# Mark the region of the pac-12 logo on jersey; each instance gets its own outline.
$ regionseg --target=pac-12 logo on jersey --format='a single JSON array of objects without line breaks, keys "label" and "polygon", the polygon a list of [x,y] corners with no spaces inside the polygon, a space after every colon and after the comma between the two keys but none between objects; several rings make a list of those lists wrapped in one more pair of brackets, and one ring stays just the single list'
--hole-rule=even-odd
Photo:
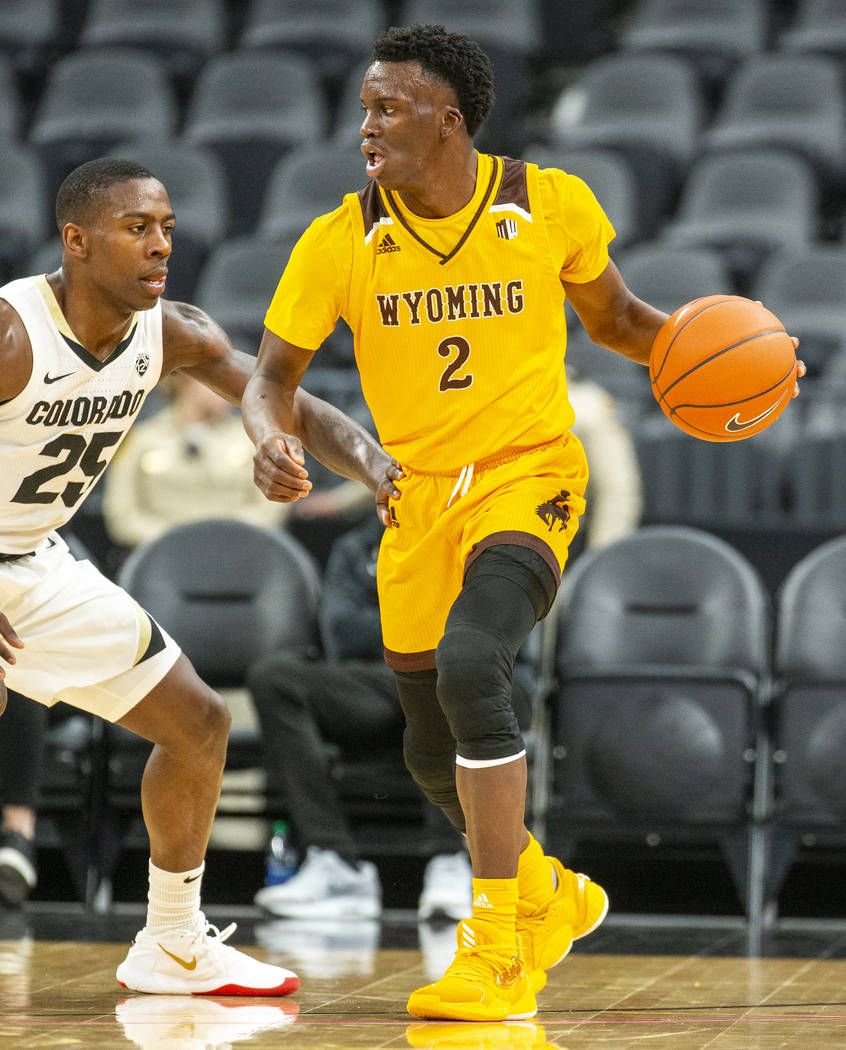
[{"label": "pac-12 logo on jersey", "polygon": [[143,376],[148,371],[150,360],[148,353],[139,353],[135,362],[135,368],[138,374]]}]

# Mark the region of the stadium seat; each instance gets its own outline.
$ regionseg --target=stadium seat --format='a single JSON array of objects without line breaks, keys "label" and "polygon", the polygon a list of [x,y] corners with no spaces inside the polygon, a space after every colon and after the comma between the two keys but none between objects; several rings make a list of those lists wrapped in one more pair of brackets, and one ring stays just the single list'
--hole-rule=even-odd
[{"label": "stadium seat", "polygon": [[676,841],[720,844],[741,900],[752,918],[760,909],[759,828],[749,820],[750,811],[759,815],[763,800],[756,796],[756,762],[766,758],[760,719],[769,668],[770,601],[759,575],[737,550],[706,532],[679,526],[651,526],[581,556],[565,576],[557,605],[555,684],[550,695],[553,753],[547,836],[548,850],[564,856],[582,839]]},{"label": "stadium seat", "polygon": [[779,49],[791,52],[829,54],[838,59],[846,58],[846,9],[840,0],[798,0],[794,19],[778,38],[776,44]]},{"label": "stadium seat", "polygon": [[332,83],[342,80],[353,63],[366,59],[374,38],[384,25],[383,4],[378,0],[357,0],[356,4],[345,0],[311,0],[305,5],[299,0],[255,0],[249,7],[237,41],[240,48],[274,48],[303,53],[315,65],[321,77]]},{"label": "stadium seat", "polygon": [[543,167],[557,167],[581,178],[591,189],[615,228],[616,235],[614,242],[615,249],[644,238],[645,232],[641,218],[641,204],[636,179],[626,158],[610,150],[594,149],[567,149],[546,145],[534,145],[526,148],[523,153],[524,158]]},{"label": "stadium seat", "polygon": [[60,0],[0,0],[0,53],[9,58],[18,72],[30,79],[43,76],[50,62],[54,60],[63,48],[70,46],[77,27],[68,6]]},{"label": "stadium seat", "polygon": [[352,145],[341,145],[333,140],[308,145],[285,156],[276,165],[270,176],[261,209],[256,231],[258,235],[270,239],[299,236],[317,216],[333,211],[340,206],[344,193],[355,192],[368,183],[364,159],[360,151]]},{"label": "stadium seat", "polygon": [[654,410],[643,414],[636,422],[633,432],[643,483],[644,523],[681,524],[710,529],[718,534],[743,530],[752,532],[778,520],[781,514],[783,458],[795,435],[795,428],[788,414],[771,430],[738,442],[718,443],[697,440],[676,427],[654,405]]},{"label": "stadium seat", "polygon": [[831,392],[835,395],[829,403],[815,403],[803,429],[800,440],[794,442],[786,454],[785,476],[787,480],[791,523],[793,527],[826,538],[846,530],[846,472],[842,469],[846,458],[846,425],[843,420],[842,403],[843,387],[834,387]]},{"label": "stadium seat", "polygon": [[758,149],[729,154],[704,155],[695,164],[684,187],[675,216],[661,229],[660,240],[673,247],[709,246],[721,250],[743,292],[758,267],[772,250],[811,243],[818,237],[818,185],[811,167],[799,157],[784,151]]},{"label": "stadium seat", "polygon": [[294,243],[295,237],[279,241],[262,240],[256,237],[242,237],[223,241],[211,250],[198,278],[195,296],[196,304],[211,314],[226,331],[237,347],[247,353],[256,354],[263,334],[265,315]]},{"label": "stadium seat", "polygon": [[800,339],[799,357],[807,364],[809,378],[825,378],[828,364],[838,352],[846,351],[846,250],[842,245],[814,243],[805,246],[785,247],[771,254],[756,275],[752,294],[776,314],[790,333]]},{"label": "stadium seat", "polygon": [[48,200],[44,167],[37,153],[28,147],[7,143],[0,150],[0,272],[6,275],[20,271],[20,266],[28,256],[47,236],[51,227],[47,204]]},{"label": "stadium seat", "polygon": [[626,283],[635,295],[664,312],[671,313],[693,299],[710,294],[736,294],[732,277],[718,249],[707,247],[672,248],[660,243],[650,242],[634,245],[621,254],[617,262]]},{"label": "stadium seat", "polygon": [[694,71],[690,64],[678,56],[614,53],[591,62],[557,98],[550,113],[548,128],[550,142],[565,149],[600,148],[618,151],[626,156],[636,176],[645,221],[651,224],[671,210],[680,185],[695,154],[704,114],[704,99]]},{"label": "stadium seat", "polygon": [[152,50],[165,61],[172,72],[181,76],[196,75],[203,61],[226,46],[227,39],[227,12],[224,0],[146,0],[141,6],[134,0],[91,0],[79,35],[78,46],[89,47],[122,46]]},{"label": "stadium seat", "polygon": [[648,53],[670,53],[686,57],[695,63],[707,82],[716,87],[737,62],[749,55],[764,51],[767,45],[769,5],[762,0],[642,0],[635,6],[619,39],[620,49]]},{"label": "stadium seat", "polygon": [[167,285],[167,298],[193,302],[198,277],[209,251],[229,232],[229,202],[225,173],[221,162],[210,149],[192,146],[181,138],[158,142],[137,141],[116,147],[112,152],[114,156],[132,160],[145,166],[160,180],[167,190],[176,219]]},{"label": "stadium seat", "polygon": [[820,175],[837,184],[842,180],[846,155],[846,99],[838,66],[832,59],[816,55],[772,52],[751,56],[738,66],[726,85],[722,102],[710,127],[702,133],[702,148],[707,152],[767,147],[781,148],[798,154],[813,164]]},{"label": "stadium seat", "polygon": [[11,61],[5,56],[0,56],[0,143],[19,141],[20,136],[23,129],[24,104],[19,94]]},{"label": "stadium seat", "polygon": [[329,133],[333,142],[356,147],[361,143],[360,129],[364,116],[360,98],[362,83],[368,65],[364,62],[355,65],[347,72],[339,88],[337,102]]},{"label": "stadium seat", "polygon": [[326,128],[326,103],[316,70],[305,56],[285,52],[238,50],[213,56],[202,69],[187,108],[182,136],[190,145],[208,147],[218,155],[226,171],[233,226],[246,234],[254,228],[264,194],[269,173],[275,163],[293,146],[300,148],[322,138]]},{"label": "stadium seat", "polygon": [[774,663],[775,686],[770,713],[774,754],[774,785],[773,834],[767,868],[767,902],[774,913],[779,891],[804,838],[843,846],[846,815],[846,780],[843,757],[846,740],[846,606],[842,600],[846,584],[846,535],[841,535],[821,544],[795,564],[777,594]]},{"label": "stadium seat", "polygon": [[177,105],[174,92],[164,67],[156,57],[143,51],[113,48],[92,49],[70,52],[57,61],[50,71],[30,132],[29,140],[43,156],[47,167],[48,193],[51,199],[62,178],[76,165],[105,153],[118,144],[135,140],[166,139],[176,129]]}]

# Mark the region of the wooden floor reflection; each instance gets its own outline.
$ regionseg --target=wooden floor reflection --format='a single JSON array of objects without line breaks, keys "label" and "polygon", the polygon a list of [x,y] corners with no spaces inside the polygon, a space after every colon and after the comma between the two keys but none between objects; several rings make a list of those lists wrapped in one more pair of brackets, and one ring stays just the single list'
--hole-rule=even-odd
[{"label": "wooden floor reflection", "polygon": [[671,1047],[675,1050],[762,1050],[789,1047],[846,1047],[846,933],[825,927],[775,934],[764,945],[769,957],[748,958],[741,930],[716,926],[688,929],[617,920],[608,924],[552,972],[534,1021],[486,1025],[418,1022],[403,1011],[408,991],[442,972],[452,953],[452,930],[419,928],[410,921],[305,927],[281,922],[242,922],[233,941],[257,956],[295,969],[303,980],[301,990],[288,999],[223,999],[130,995],[115,984],[114,971],[127,949],[126,930],[138,920],[77,920],[80,940],[68,939],[75,922],[34,916],[0,930],[0,1048],[63,1047],[158,1050],[231,1050],[439,1047],[461,1050],[544,1048],[571,1050]]}]

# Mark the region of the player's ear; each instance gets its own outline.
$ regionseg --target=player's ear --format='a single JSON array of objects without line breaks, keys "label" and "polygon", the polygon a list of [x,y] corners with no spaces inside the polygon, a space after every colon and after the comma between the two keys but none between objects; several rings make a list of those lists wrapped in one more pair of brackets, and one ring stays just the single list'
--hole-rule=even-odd
[{"label": "player's ear", "polygon": [[464,121],[463,115],[457,107],[447,106],[442,110],[441,121],[441,138],[445,139],[451,135],[463,125]]},{"label": "player's ear", "polygon": [[66,223],[61,231],[61,235],[64,251],[78,258],[85,258],[88,253],[88,240],[86,232],[84,228],[74,223]]}]

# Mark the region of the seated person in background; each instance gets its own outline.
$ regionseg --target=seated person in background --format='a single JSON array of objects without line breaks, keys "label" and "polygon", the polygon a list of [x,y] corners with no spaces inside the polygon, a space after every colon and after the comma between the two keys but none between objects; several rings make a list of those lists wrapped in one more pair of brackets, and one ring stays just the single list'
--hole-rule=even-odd
[{"label": "seated person in background", "polygon": [[0,905],[19,906],[34,888],[37,880],[35,848],[36,809],[41,781],[48,709],[9,690],[7,704],[0,727],[0,876]]},{"label": "seated person in background", "polygon": [[128,434],[104,476],[103,514],[108,534],[114,542],[130,548],[153,539],[179,523],[210,518],[233,517],[253,524],[274,527],[283,522],[290,505],[266,500],[253,481],[252,460],[254,449],[242,426],[239,410],[213,391],[188,376],[174,374],[165,382],[171,401],[158,412],[137,424]]},{"label": "seated person in background", "polygon": [[[381,912],[381,887],[375,865],[361,860],[352,831],[343,812],[330,774],[326,744],[334,744],[347,754],[382,754],[392,739],[399,753],[404,723],[392,671],[384,664],[376,582],[376,555],[383,528],[377,520],[369,521],[340,537],[333,546],[324,578],[321,629],[325,658],[317,661],[282,652],[259,660],[247,681],[260,719],[269,792],[282,797],[305,859],[297,873],[286,882],[261,888],[255,896],[256,903],[272,914],[289,917],[372,918]],[[463,838],[438,808],[424,800],[426,843],[433,855],[426,868],[417,916],[424,920],[441,915],[456,919],[470,915],[472,874]],[[529,699],[521,692],[524,707]]]},{"label": "seated person in background", "polygon": [[618,408],[612,396],[597,383],[568,372],[568,394],[576,415],[573,429],[584,446],[590,467],[587,507],[582,526],[571,547],[571,560],[576,551],[606,545],[634,531],[640,525],[643,503],[641,472],[635,447],[628,429],[620,418]]}]

